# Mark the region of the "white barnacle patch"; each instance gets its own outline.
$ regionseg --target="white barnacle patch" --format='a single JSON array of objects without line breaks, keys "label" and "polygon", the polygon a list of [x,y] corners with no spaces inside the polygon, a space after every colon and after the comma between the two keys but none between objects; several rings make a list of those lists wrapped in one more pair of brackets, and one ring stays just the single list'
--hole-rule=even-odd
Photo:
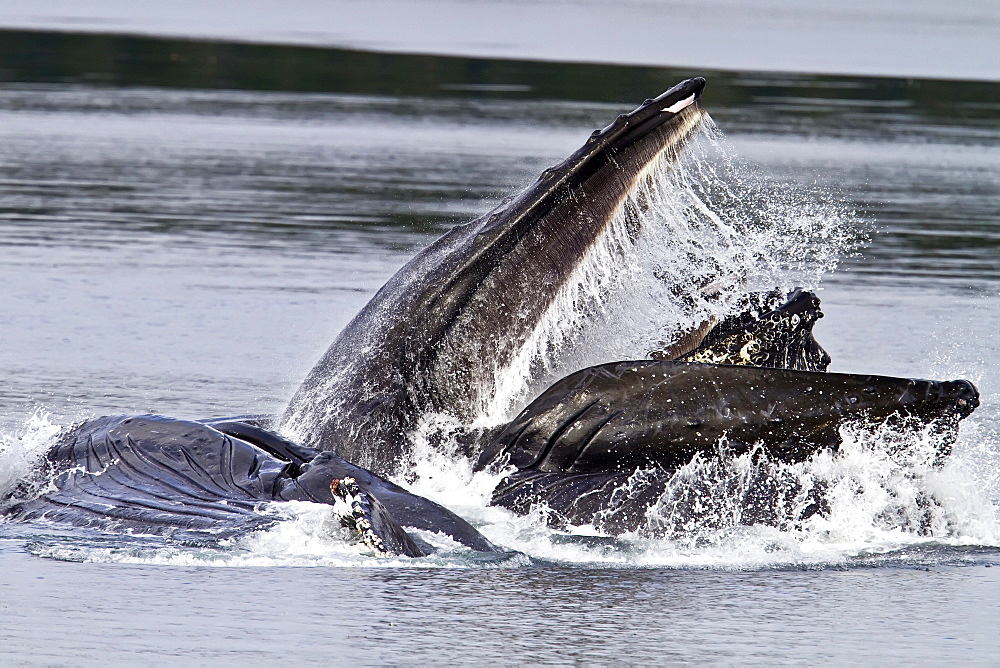
[{"label": "white barnacle patch", "polygon": [[666,107],[661,111],[669,113],[677,113],[689,106],[695,101],[695,96],[693,93],[692,95],[679,101],[668,107]]},{"label": "white barnacle patch", "polygon": [[348,491],[349,487],[345,484],[348,481],[354,482],[350,477],[343,480],[334,480],[331,484],[331,492],[334,499],[334,503],[333,507],[335,514],[343,520],[350,518],[353,524],[355,497]]},{"label": "white barnacle patch", "polygon": [[342,525],[351,533],[354,538],[358,539],[375,552],[378,557],[394,556],[386,547],[382,539],[374,530],[369,511],[364,502],[367,496],[358,486],[355,479],[350,477],[346,477],[340,480],[335,479],[331,483],[330,487],[334,500],[334,511],[340,519]]}]

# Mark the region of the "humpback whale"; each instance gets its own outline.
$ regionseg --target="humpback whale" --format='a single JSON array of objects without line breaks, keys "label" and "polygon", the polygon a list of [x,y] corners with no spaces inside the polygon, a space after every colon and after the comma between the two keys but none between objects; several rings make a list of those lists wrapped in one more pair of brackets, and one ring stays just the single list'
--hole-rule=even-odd
[{"label": "humpback whale", "polygon": [[418,417],[429,412],[448,414],[463,422],[472,419],[485,395],[490,395],[522,345],[586,255],[611,226],[627,196],[639,186],[657,160],[675,161],[707,115],[698,103],[706,82],[700,78],[685,81],[592,134],[582,147],[557,166],[544,171],[532,186],[479,219],[454,228],[403,266],[344,329],[294,394],[281,420],[280,428],[307,445],[334,452],[381,475],[394,474],[406,455],[407,439]]},{"label": "humpback whale", "polygon": [[[441,533],[474,551],[501,551],[456,514],[395,484],[412,455],[412,434],[424,416],[443,413],[458,422],[472,422],[504,381],[525,344],[585,260],[615,229],[626,246],[642,236],[641,222],[626,204],[660,166],[675,164],[707,117],[699,102],[706,82],[698,78],[685,81],[593,133],[583,146],[520,193],[477,220],[453,228],[402,267],[344,329],[320,359],[277,419],[225,419],[196,422],[156,416],[117,416],[89,420],[63,431],[34,475],[0,498],[0,512],[17,521],[54,521],[111,530],[194,538],[235,536],[277,522],[272,504],[299,500],[331,505],[342,529],[380,555],[424,556],[432,549],[420,532]],[[838,444],[842,425],[888,424],[902,431],[931,425],[941,434],[940,455],[946,456],[958,424],[979,406],[978,390],[968,381],[937,381],[829,373],[830,358],[811,334],[822,313],[814,293],[798,290],[746,294],[725,316],[706,318],[640,359],[610,361],[573,372],[544,390],[511,421],[467,431],[465,447],[477,470],[490,470],[501,476],[491,501],[520,514],[544,503],[560,522],[593,524],[612,534],[637,530],[674,472],[695,457],[755,452],[784,461],[798,461]],[[626,502],[616,493],[645,471],[644,485],[632,488]],[[709,281],[695,289],[710,300],[716,287]],[[749,512],[747,521],[768,521]]]}]

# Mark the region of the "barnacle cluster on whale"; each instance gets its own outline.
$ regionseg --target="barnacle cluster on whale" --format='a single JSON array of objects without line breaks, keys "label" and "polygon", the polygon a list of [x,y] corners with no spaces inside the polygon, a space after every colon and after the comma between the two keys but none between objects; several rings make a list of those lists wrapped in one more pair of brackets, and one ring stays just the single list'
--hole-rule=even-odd
[{"label": "barnacle cluster on whale", "polygon": [[[821,314],[818,297],[808,290],[748,292],[719,315],[705,316],[639,360],[611,360],[575,371],[542,391],[511,420],[483,425],[478,419],[513,376],[520,381],[535,372],[528,354],[546,347],[539,334],[554,308],[569,298],[596,255],[623,253],[641,237],[649,182],[677,163],[707,117],[699,102],[706,82],[692,78],[621,116],[517,196],[477,220],[455,227],[403,266],[343,330],[304,381],[280,418],[191,421],[155,416],[113,416],[89,420],[63,431],[39,470],[0,501],[0,510],[11,520],[59,522],[111,530],[178,536],[231,536],[263,528],[276,520],[257,511],[263,502],[310,501],[333,506],[346,530],[378,555],[426,556],[434,549],[411,529],[441,533],[475,551],[501,551],[457,514],[392,482],[409,462],[413,432],[427,414],[443,414],[466,426],[462,444],[477,468],[501,475],[491,502],[522,514],[544,503],[554,523],[589,524],[611,534],[643,530],[646,511],[658,501],[674,472],[695,457],[754,453],[784,461],[799,461],[838,444],[844,424],[889,424],[902,431],[934,426],[944,458],[960,421],[978,407],[978,392],[969,381],[933,381],[826,372],[831,360],[811,333]],[[702,280],[686,288],[703,301],[717,300],[717,282]],[[801,514],[823,512],[819,500],[803,507]],[[749,511],[742,517],[748,524],[769,519]]]}]

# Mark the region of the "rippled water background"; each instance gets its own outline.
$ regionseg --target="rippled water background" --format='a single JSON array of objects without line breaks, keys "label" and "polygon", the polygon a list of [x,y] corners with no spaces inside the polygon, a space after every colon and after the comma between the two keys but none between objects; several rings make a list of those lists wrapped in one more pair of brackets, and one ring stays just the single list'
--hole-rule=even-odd
[{"label": "rippled water background", "polygon": [[36,527],[0,525],[0,662],[91,663],[102,660],[262,662],[290,657],[315,662],[415,663],[421,661],[887,661],[996,661],[1000,612],[1000,408],[1000,84],[920,79],[682,71],[651,68],[382,55],[363,52],[8,31],[0,34],[0,468],[2,483],[53,427],[96,414],[152,412],[188,417],[277,411],[337,332],[397,267],[450,225],[474,217],[575,149],[592,130],[687,75],[707,74],[706,106],[737,152],[768,176],[818,198],[833,194],[866,221],[872,240],[821,284],[825,313],[816,335],[834,358],[833,371],[972,378],[983,392],[983,406],[965,425],[945,491],[972,526],[958,543],[881,534],[785,549],[783,536],[753,535],[717,550],[674,551],[663,544],[595,547],[578,538],[528,531],[475,508],[464,510],[521,553],[488,565],[454,558],[427,564],[381,563],[322,541],[304,525],[226,550],[210,550]]}]

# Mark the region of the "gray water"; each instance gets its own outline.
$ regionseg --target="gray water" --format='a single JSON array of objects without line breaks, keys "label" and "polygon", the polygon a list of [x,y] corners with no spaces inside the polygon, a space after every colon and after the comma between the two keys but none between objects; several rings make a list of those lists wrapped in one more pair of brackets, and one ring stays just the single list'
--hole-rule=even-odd
[{"label": "gray water", "polygon": [[[983,405],[964,425],[951,463],[922,480],[942,502],[942,528],[929,536],[885,522],[875,492],[905,494],[912,482],[857,446],[846,476],[869,486],[841,503],[829,523],[800,532],[751,529],[686,541],[605,539],[582,532],[559,532],[483,505],[471,487],[423,480],[418,487],[470,519],[510,554],[484,562],[458,550],[424,560],[379,560],[321,533],[315,508],[299,508],[280,530],[234,544],[207,547],[41,526],[0,524],[0,657],[4,663],[191,662],[261,663],[290,658],[312,662],[626,662],[997,661],[1000,592],[1000,254],[1000,88],[997,84],[717,72],[703,99],[733,149],[756,173],[857,214],[858,234],[871,240],[819,285],[826,317],[815,329],[838,371],[973,379],[983,394]],[[475,217],[575,149],[592,130],[675,81],[677,72],[662,71],[657,89],[624,94],[613,86],[646,85],[658,72],[623,68],[625,80],[558,92],[532,63],[508,73],[510,87],[479,90],[471,63],[460,64],[468,86],[433,80],[404,94],[341,85],[338,93],[236,89],[144,79],[144,71],[88,70],[107,85],[89,83],[68,58],[59,75],[20,69],[0,89],[0,486],[26,471],[58,426],[97,414],[153,412],[189,418],[278,411],[335,334],[400,265],[452,224]],[[140,43],[125,54],[182,53],[192,45]],[[550,65],[562,80],[594,73],[588,66]],[[445,462],[447,474],[463,475],[461,463]]]}]

